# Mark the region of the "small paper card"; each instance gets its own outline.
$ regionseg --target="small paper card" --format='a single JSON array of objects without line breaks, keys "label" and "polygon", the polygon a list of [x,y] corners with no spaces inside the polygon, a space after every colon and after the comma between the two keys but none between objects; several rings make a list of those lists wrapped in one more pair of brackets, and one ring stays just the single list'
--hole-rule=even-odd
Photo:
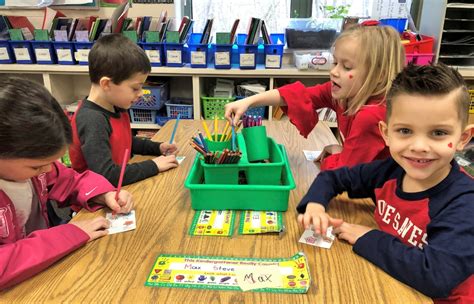
[{"label": "small paper card", "polygon": [[320,155],[322,151],[315,151],[303,150],[303,152],[305,156],[308,161],[314,161]]},{"label": "small paper card", "polygon": [[304,232],[299,240],[300,243],[302,243],[328,249],[331,247],[333,242],[335,238],[334,234],[332,233],[333,229],[333,227],[331,226],[327,228],[326,238],[320,235],[315,235],[314,230],[313,232],[312,227],[309,229],[304,231]]},{"label": "small paper card", "polygon": [[192,224],[189,230],[189,235],[223,236],[229,236],[233,234],[233,229],[235,217],[235,212],[231,210],[202,210],[196,212],[194,216]]},{"label": "small paper card", "polygon": [[126,214],[116,214],[114,217],[111,212],[106,214],[106,219],[110,221],[110,226],[108,230],[110,235],[111,234],[112,234],[124,232],[136,229],[136,225],[135,210],[132,210],[130,213]]},{"label": "small paper card", "polygon": [[176,156],[176,160],[178,161],[178,164],[181,164],[184,160],[186,157],[184,156]]},{"label": "small paper card", "polygon": [[236,268],[236,278],[238,286],[244,291],[263,288],[279,288],[283,287],[282,275],[280,271],[280,267],[276,265],[260,265],[253,267],[242,267]]},{"label": "small paper card", "polygon": [[282,232],[284,228],[283,223],[283,216],[281,212],[269,211],[251,211],[247,210],[242,213],[240,221],[239,230],[239,234],[255,234],[277,232],[277,233]]}]

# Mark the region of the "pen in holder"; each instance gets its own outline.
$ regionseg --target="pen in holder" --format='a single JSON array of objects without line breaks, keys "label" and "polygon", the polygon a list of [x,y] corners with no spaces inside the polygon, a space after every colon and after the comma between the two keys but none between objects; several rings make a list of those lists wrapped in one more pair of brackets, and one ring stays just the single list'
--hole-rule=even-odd
[{"label": "pen in holder", "polygon": [[266,130],[265,126],[261,125],[262,121],[261,116],[244,116],[242,120],[243,124],[242,134],[244,138],[247,151],[248,162],[254,162],[268,160],[269,158],[269,151]]}]

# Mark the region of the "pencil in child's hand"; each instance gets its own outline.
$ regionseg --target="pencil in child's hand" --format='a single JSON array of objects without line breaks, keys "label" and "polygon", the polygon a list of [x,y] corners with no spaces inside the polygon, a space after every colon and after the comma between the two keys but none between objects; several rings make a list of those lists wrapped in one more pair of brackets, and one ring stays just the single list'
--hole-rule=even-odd
[{"label": "pencil in child's hand", "polygon": [[[122,162],[122,165],[121,169],[118,183],[115,198],[115,199],[118,203],[119,196],[119,192],[120,193],[124,175],[127,163],[128,163],[129,151],[128,147],[127,149],[125,149],[125,150]],[[115,216],[115,213],[112,209],[112,215]]]},{"label": "pencil in child's hand", "polygon": [[174,139],[177,128],[180,118],[180,113],[178,113],[176,121],[174,127],[170,140],[170,142],[168,143],[172,144]]}]

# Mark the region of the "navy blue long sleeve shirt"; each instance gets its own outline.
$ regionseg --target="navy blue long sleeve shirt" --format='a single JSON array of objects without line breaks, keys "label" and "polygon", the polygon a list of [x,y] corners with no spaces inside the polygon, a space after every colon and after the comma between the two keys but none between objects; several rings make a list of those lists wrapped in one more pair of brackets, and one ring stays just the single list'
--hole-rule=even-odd
[{"label": "navy blue long sleeve shirt", "polygon": [[374,216],[380,230],[373,230],[360,237],[354,245],[353,251],[373,263],[398,280],[435,299],[446,301],[463,299],[467,303],[474,303],[474,180],[462,171],[455,161],[451,162],[452,167],[448,176],[437,185],[425,191],[414,193],[403,192],[401,185],[405,171],[390,157],[389,159],[356,166],[350,169],[346,167],[336,170],[323,172],[315,179],[308,192],[297,207],[298,212],[304,213],[309,202],[316,202],[328,207],[330,201],[334,196],[347,191],[350,198],[372,198],[376,205]]}]

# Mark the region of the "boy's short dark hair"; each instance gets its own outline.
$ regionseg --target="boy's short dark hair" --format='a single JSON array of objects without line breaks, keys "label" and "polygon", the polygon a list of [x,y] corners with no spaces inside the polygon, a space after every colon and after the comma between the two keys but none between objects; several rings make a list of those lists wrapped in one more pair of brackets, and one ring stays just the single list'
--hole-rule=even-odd
[{"label": "boy's short dark hair", "polygon": [[63,110],[54,97],[41,84],[25,79],[15,77],[11,77],[1,82],[0,90],[0,158],[6,159],[17,158],[29,158],[33,159],[44,158],[53,156],[72,142],[72,133],[71,126],[68,119]]},{"label": "boy's short dark hair", "polygon": [[95,42],[88,56],[89,66],[89,76],[92,83],[98,84],[102,77],[110,77],[114,84],[119,84],[125,80],[131,78],[134,74],[139,73],[147,74],[151,72],[151,67],[149,59],[143,49],[126,37],[120,34],[110,34],[102,37]]},{"label": "boy's short dark hair", "polygon": [[448,94],[456,90],[459,91],[456,102],[457,102],[458,113],[463,127],[467,126],[468,118],[468,114],[470,103],[470,96],[465,81],[458,71],[442,63],[427,65],[421,66],[410,64],[403,69],[396,77],[387,95],[387,103],[386,120],[388,121],[391,115],[393,98],[401,94],[432,96],[443,95]]}]

